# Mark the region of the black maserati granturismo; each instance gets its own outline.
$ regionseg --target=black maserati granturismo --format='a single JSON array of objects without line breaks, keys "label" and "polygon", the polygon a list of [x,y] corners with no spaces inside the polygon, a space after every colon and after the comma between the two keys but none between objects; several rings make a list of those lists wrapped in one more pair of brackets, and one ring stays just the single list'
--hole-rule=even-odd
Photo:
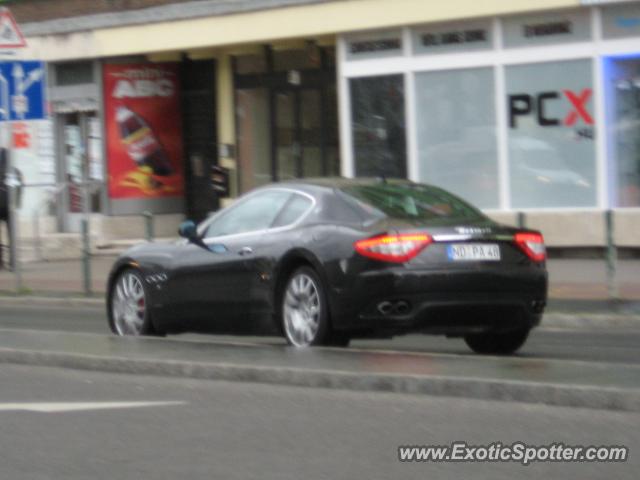
[{"label": "black maserati granturismo", "polygon": [[325,178],[277,183],[251,191],[198,225],[188,221],[179,228],[183,239],[174,244],[147,243],[129,249],[115,262],[108,281],[107,307],[110,328],[116,335],[160,335],[184,332],[284,335],[289,344],[299,347],[318,345],[346,346],[352,338],[385,337],[415,332],[462,337],[474,352],[490,354],[511,354],[524,344],[531,329],[540,323],[547,296],[546,252],[541,232],[500,225],[461,199],[437,187],[402,180]]}]

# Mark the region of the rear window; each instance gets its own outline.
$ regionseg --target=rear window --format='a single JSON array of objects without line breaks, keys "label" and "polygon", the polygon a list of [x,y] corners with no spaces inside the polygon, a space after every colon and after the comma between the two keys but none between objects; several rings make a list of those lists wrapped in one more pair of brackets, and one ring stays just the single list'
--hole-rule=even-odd
[{"label": "rear window", "polygon": [[464,220],[481,220],[485,218],[481,212],[457,197],[439,188],[418,184],[386,184],[382,183],[377,185],[357,185],[341,188],[341,191],[358,203],[361,208],[371,217],[388,217],[412,220],[445,220],[449,219],[453,221]]}]

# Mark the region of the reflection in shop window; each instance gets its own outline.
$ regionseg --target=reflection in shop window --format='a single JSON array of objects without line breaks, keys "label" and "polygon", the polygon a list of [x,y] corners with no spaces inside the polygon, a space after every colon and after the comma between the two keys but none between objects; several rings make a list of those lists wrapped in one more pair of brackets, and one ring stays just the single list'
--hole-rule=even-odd
[{"label": "reflection in shop window", "polygon": [[640,206],[640,57],[635,59],[611,60],[606,62],[607,67],[606,72],[612,92],[610,96],[609,115],[613,116],[612,129],[610,141],[615,162],[617,185],[617,206],[624,207],[635,207]]},{"label": "reflection in shop window", "polygon": [[404,88],[402,75],[390,75],[386,76],[352,79],[350,83],[352,107],[352,129],[355,159],[356,176],[377,176],[406,178],[406,144]]},{"label": "reflection in shop window", "polygon": [[511,203],[512,208],[592,207],[596,204],[596,187],[594,121],[592,79],[592,61],[581,60],[512,66],[506,67],[507,104]]},{"label": "reflection in shop window", "polygon": [[417,113],[417,129],[420,181],[445,188],[481,208],[495,208],[499,206],[498,185],[496,123],[494,92],[494,77],[492,68],[479,68],[450,71],[421,73],[416,75]]}]

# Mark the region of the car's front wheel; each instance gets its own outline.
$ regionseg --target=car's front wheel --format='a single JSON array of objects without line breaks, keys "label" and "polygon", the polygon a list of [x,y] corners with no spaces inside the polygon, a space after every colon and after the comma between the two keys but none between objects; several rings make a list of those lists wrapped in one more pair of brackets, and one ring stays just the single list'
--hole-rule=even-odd
[{"label": "car's front wheel", "polygon": [[110,308],[109,322],[112,332],[117,335],[122,336],[156,335],[149,312],[148,297],[142,276],[136,269],[126,269],[119,274],[113,283],[110,294]]},{"label": "car's front wheel", "polygon": [[305,347],[326,344],[330,334],[329,321],[329,315],[325,290],[320,278],[314,270],[305,266],[295,270],[288,280],[284,289],[281,308],[283,329],[288,343],[297,347]]},{"label": "car's front wheel", "polygon": [[481,354],[506,355],[512,354],[522,347],[529,335],[530,329],[526,328],[501,333],[493,332],[489,332],[478,334],[467,335],[464,340],[470,348],[475,352]]}]

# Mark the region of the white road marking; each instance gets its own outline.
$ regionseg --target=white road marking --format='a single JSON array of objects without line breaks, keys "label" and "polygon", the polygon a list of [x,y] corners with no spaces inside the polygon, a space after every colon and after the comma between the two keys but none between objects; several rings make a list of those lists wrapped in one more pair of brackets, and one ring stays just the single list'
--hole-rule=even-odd
[{"label": "white road marking", "polygon": [[0,403],[0,411],[26,411],[48,413],[96,410],[109,409],[119,409],[164,406],[184,405],[188,402],[178,401],[168,401],[164,402],[79,402],[57,403]]}]

